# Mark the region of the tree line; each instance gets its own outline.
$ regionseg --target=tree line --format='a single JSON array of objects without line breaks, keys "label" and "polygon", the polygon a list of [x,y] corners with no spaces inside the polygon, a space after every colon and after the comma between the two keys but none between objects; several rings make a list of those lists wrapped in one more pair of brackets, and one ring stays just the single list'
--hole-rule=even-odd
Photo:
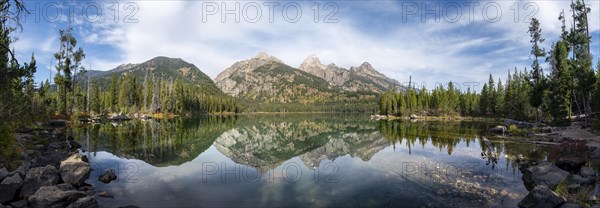
[{"label": "tree line", "polygon": [[[587,15],[592,11],[583,0],[577,0],[571,4],[571,30],[566,30],[567,18],[564,11],[560,13],[558,19],[562,24],[562,30],[558,42],[552,43],[552,47],[548,53],[541,45],[545,40],[542,36],[539,20],[532,18],[528,32],[530,34],[532,47],[530,53],[534,59],[530,70],[525,69],[519,72],[515,67],[513,73],[509,71],[505,84],[499,78],[497,83],[491,74],[479,93],[470,90],[458,90],[452,81],[445,86],[439,86],[432,90],[423,89],[417,90],[409,81],[409,86],[405,89],[393,87],[379,97],[379,114],[399,116],[406,116],[410,114],[445,116],[449,115],[506,117],[525,120],[562,124],[569,122],[573,115],[581,115],[585,118],[600,110],[600,80],[600,61],[595,71],[592,65],[592,56],[590,50],[591,37],[589,32]],[[539,61],[547,61],[549,68],[543,70]]]}]

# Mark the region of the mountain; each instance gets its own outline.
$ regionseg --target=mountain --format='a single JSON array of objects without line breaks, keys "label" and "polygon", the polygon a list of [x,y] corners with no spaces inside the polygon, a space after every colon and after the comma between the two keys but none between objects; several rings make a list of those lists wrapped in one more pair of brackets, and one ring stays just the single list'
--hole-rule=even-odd
[{"label": "mountain", "polygon": [[326,66],[322,64],[314,54],[307,57],[299,67],[298,69],[319,77],[327,81],[331,85],[341,87],[342,90],[346,91],[355,92],[361,90],[371,91],[380,93],[385,91],[389,88],[395,86],[400,86],[399,82],[391,78],[386,77],[385,75],[377,71],[367,62],[365,62],[361,65],[357,67],[351,67],[350,70],[339,67],[332,63]]},{"label": "mountain", "polygon": [[250,59],[237,62],[219,74],[215,80],[216,85],[225,93],[234,96],[250,101],[257,102],[284,103],[313,103],[334,100],[341,98],[331,86],[321,78],[311,74],[294,68],[287,65],[278,59],[265,53],[259,53],[258,55]]},{"label": "mountain", "polygon": [[265,103],[320,103],[354,101],[373,99],[379,94],[395,84],[399,86],[398,81],[388,78],[374,69],[370,64],[366,63],[358,67],[353,67],[349,70],[331,64],[326,66],[322,64],[316,56],[312,55],[307,58],[298,69],[287,65],[277,58],[262,52],[252,58],[237,62],[219,74],[215,80],[216,84],[224,93],[254,102]]},{"label": "mountain", "polygon": [[369,161],[377,153],[390,145],[389,141],[383,139],[376,126],[362,122],[358,119],[349,119],[343,122],[336,122],[330,117],[320,118],[309,120],[293,118],[284,122],[266,119],[245,121],[241,121],[233,128],[224,132],[214,141],[213,146],[220,152],[238,164],[252,167],[263,173],[297,156],[308,168],[312,169],[319,166],[320,162],[325,159],[334,160],[340,157],[348,156],[358,158],[364,161]]},{"label": "mountain", "polygon": [[101,86],[108,86],[111,80],[113,74],[120,76],[127,74],[132,74],[140,82],[142,83],[147,73],[148,76],[163,79],[178,79],[184,83],[193,84],[198,86],[202,89],[211,94],[221,94],[221,91],[216,86],[209,76],[202,72],[198,67],[179,58],[172,58],[159,56],[142,63],[134,64],[130,63],[120,65],[114,69],[105,72],[93,71],[87,71],[88,75],[101,83]]}]

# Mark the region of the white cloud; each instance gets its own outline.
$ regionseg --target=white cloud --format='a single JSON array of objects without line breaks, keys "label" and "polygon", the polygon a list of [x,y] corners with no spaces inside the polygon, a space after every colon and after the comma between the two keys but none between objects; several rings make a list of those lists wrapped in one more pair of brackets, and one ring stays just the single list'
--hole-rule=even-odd
[{"label": "white cloud", "polygon": [[[481,2],[475,11],[475,22],[470,23],[465,15],[459,23],[435,22],[402,23],[397,13],[403,8],[394,2],[335,2],[341,7],[336,17],[340,23],[314,23],[311,2],[301,2],[303,18],[297,23],[284,22],[281,12],[284,2],[276,9],[273,24],[268,21],[267,7],[262,6],[262,19],[257,23],[246,23],[242,17],[240,24],[232,21],[233,15],[226,16],[230,20],[222,24],[218,15],[208,16],[208,21],[203,22],[202,1],[138,1],[139,10],[135,17],[140,23],[114,23],[106,20],[83,28],[81,32],[86,45],[108,45],[114,47],[116,51],[87,49],[88,59],[85,64],[92,64],[94,69],[108,70],[122,63],[139,63],[157,56],[179,57],[194,64],[213,78],[223,70],[237,61],[252,57],[261,50],[279,58],[295,68],[310,54],[317,54],[325,64],[333,62],[342,67],[356,66],[366,61],[385,74],[402,82],[407,81],[410,74],[415,81],[431,84],[435,81],[446,82],[451,80],[460,82],[487,81],[487,74],[491,73],[497,78],[505,78],[507,69],[528,67],[529,36],[526,32],[528,24],[523,22],[515,23],[510,8],[516,2],[523,8],[525,1],[499,1],[503,14],[501,21],[489,24],[481,17],[481,8],[486,2]],[[563,8],[568,12],[569,1],[539,1],[534,3],[539,9],[535,16],[540,21],[547,40],[546,49],[558,35],[560,24],[557,19],[559,13]],[[597,10],[598,2],[591,2],[593,10],[590,16],[591,31],[598,31],[600,23]],[[378,15],[382,22],[370,22],[369,15]],[[525,18],[526,10],[522,9],[520,18]],[[231,8],[235,2],[224,1]],[[250,2],[240,1],[242,7]],[[108,58],[107,53],[114,54]],[[216,2],[220,7],[222,2]]]}]

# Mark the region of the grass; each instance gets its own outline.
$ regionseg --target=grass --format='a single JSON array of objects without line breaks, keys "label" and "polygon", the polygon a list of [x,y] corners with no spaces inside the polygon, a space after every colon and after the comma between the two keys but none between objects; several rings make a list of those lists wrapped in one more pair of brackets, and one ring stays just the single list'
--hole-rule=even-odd
[{"label": "grass", "polygon": [[592,186],[585,187],[581,187],[576,191],[572,193],[571,194],[568,190],[568,184],[566,179],[557,184],[557,185],[554,190],[554,192],[558,193],[559,195],[564,197],[566,198],[568,202],[572,202],[586,207],[590,206],[590,204],[588,204],[587,199],[589,195],[593,190]]},{"label": "grass", "polygon": [[526,136],[528,131],[527,129],[521,129],[519,128],[515,125],[510,125],[507,130],[510,135],[513,136]]}]

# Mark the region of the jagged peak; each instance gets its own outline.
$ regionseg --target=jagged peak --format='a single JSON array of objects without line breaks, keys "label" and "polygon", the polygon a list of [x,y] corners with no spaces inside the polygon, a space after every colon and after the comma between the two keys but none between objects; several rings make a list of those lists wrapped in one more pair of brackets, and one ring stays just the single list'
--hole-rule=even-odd
[{"label": "jagged peak", "polygon": [[363,62],[360,66],[356,67],[352,67],[351,66],[350,71],[357,72],[365,71],[367,72],[371,72],[380,73],[376,71],[369,62]]},{"label": "jagged peak", "polygon": [[271,61],[275,62],[284,63],[281,60],[275,57],[270,55],[265,52],[260,52],[253,58],[252,59],[264,61]]},{"label": "jagged peak", "polygon": [[257,54],[254,58],[259,59],[267,59],[271,56],[266,53],[267,52],[262,52],[262,51],[258,53]]},{"label": "jagged peak", "polygon": [[306,71],[310,71],[311,69],[309,68],[317,68],[321,69],[325,68],[325,65],[322,64],[319,59],[315,54],[311,54],[305,59],[299,67],[299,69]]},{"label": "jagged peak", "polygon": [[302,62],[305,63],[316,63],[321,64],[320,60],[315,54],[311,54]]},{"label": "jagged peak", "polygon": [[368,62],[365,62],[361,64],[360,67],[366,68],[373,69],[372,65]]}]

